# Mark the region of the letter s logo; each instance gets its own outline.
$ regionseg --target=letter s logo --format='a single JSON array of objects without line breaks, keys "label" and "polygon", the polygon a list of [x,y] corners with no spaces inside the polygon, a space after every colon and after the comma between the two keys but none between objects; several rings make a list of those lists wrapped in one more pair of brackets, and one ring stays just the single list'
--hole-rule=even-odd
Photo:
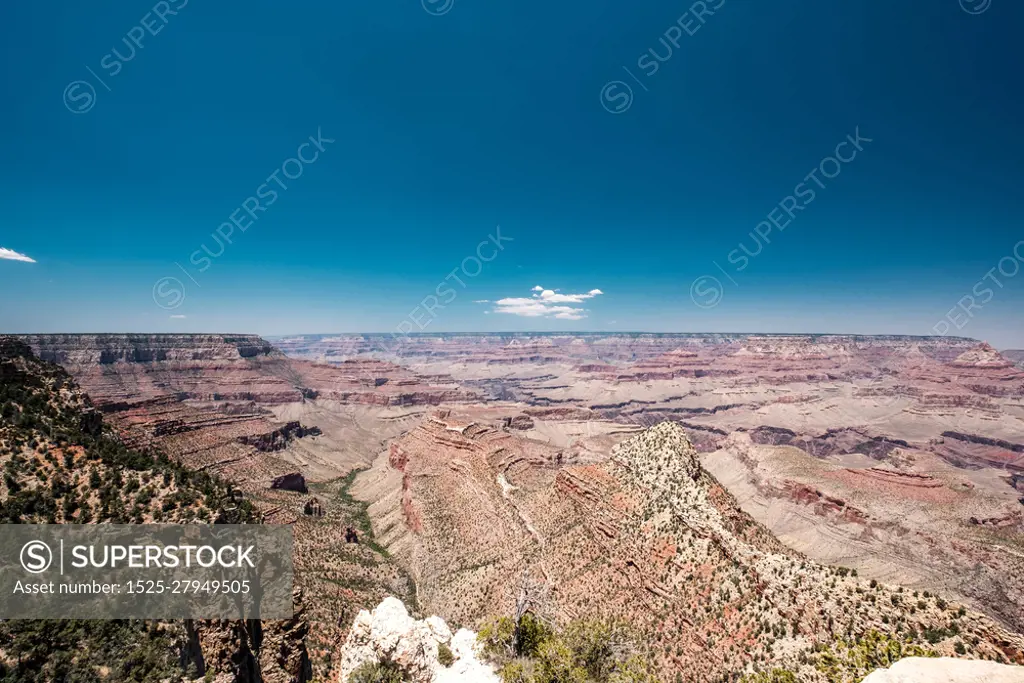
[{"label": "letter s logo", "polygon": [[37,574],[47,570],[52,563],[52,552],[48,545],[41,541],[35,540],[27,543],[23,546],[20,556],[21,563],[24,569],[30,573]]}]

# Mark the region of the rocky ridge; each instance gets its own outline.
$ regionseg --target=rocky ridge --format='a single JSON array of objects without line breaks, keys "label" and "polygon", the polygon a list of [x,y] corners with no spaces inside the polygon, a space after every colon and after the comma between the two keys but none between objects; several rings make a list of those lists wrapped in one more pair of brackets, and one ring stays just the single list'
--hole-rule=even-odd
[{"label": "rocky ridge", "polygon": [[487,615],[509,613],[514,590],[508,577],[531,571],[549,586],[547,609],[557,624],[584,616],[612,616],[628,620],[650,648],[649,657],[667,680],[682,670],[703,680],[715,680],[763,668],[786,667],[798,672],[801,680],[820,680],[818,649],[838,640],[854,642],[869,633],[919,643],[933,652],[1024,662],[1024,639],[977,613],[932,596],[858,578],[848,569],[823,567],[786,548],[771,533],[740,510],[733,497],[705,470],[681,426],[666,421],[618,445],[609,462],[589,464],[558,463],[557,453],[502,431],[452,415],[439,415],[394,444],[398,450],[367,475],[367,483],[399,467],[395,494],[387,494],[371,513],[388,532],[382,539],[420,580],[424,608],[475,624]]}]

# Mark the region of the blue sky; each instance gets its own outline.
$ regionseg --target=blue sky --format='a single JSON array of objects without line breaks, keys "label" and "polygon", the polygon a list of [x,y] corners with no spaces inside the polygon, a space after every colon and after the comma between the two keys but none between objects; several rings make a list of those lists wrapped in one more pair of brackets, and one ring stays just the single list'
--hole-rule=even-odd
[{"label": "blue sky", "polygon": [[1003,348],[1024,347],[1024,228],[1021,215],[1024,104],[1019,87],[1024,6],[1011,0],[915,0],[898,3],[810,0],[671,2],[406,0],[402,2],[125,0],[117,3],[15,3],[4,8],[0,29],[5,107],[0,170],[0,331],[231,331],[270,334],[347,331],[594,330],[828,332],[930,334],[938,331],[986,339]]}]

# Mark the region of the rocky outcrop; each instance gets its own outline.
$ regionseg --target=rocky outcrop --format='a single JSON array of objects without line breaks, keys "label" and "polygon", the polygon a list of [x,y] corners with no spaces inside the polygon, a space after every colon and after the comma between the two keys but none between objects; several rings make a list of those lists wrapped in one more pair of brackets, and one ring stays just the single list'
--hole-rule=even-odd
[{"label": "rocky outcrop", "polygon": [[1007,665],[981,660],[964,660],[949,658],[926,658],[913,657],[900,660],[887,669],[879,669],[864,678],[862,683],[1024,683],[1024,667]]},{"label": "rocky outcrop", "polygon": [[262,357],[271,358],[282,358],[283,354],[257,335],[175,334],[51,334],[47,335],[26,335],[21,338],[35,349],[41,359],[64,365],[132,363],[147,363],[171,361],[227,361]]},{"label": "rocky outcrop", "polygon": [[971,517],[969,521],[974,525],[998,528],[1004,528],[1024,525],[1024,514],[1020,510],[1015,512],[995,517],[985,518]]},{"label": "rocky outcrop", "polygon": [[877,460],[886,460],[892,452],[898,448],[909,447],[910,443],[901,440],[869,435],[853,429],[831,429],[820,435],[800,434],[789,429],[769,426],[760,426],[750,431],[750,438],[753,443],[761,445],[788,445],[799,449],[810,455],[820,458],[857,453],[862,454]]},{"label": "rocky outcrop", "polygon": [[1001,448],[1019,453],[1024,453],[1024,444],[1019,444],[997,439],[990,438],[971,434],[966,434],[950,431],[944,431],[942,436],[972,443],[979,444]]},{"label": "rocky outcrop", "polygon": [[301,425],[298,421],[289,422],[282,427],[268,433],[238,437],[239,442],[252,446],[261,452],[271,452],[283,450],[294,439],[309,436],[318,436],[323,433],[319,427],[308,427]]},{"label": "rocky outcrop", "polygon": [[290,620],[259,621],[253,620],[216,621],[212,620],[186,621],[186,629],[191,647],[187,654],[196,671],[210,677],[205,680],[227,683],[307,683],[313,680],[311,662],[305,645],[310,625],[306,619],[301,590],[296,589],[292,592],[296,615]]},{"label": "rocky outcrop", "polygon": [[1024,444],[977,435],[950,431],[945,431],[933,446],[933,450],[937,455],[956,467],[975,470],[985,467],[999,468],[1010,474],[1017,473],[1024,474]]},{"label": "rocky outcrop", "polygon": [[504,418],[503,419],[503,424],[505,428],[519,430],[524,430],[522,431],[533,429],[534,425],[534,420],[528,415],[523,414]]},{"label": "rocky outcrop", "polygon": [[814,513],[821,516],[836,515],[840,517],[846,522],[864,524],[868,521],[867,516],[863,511],[848,505],[846,501],[829,496],[821,491],[806,485],[793,482],[786,482],[787,486],[784,490],[785,495],[794,501],[811,508]]},{"label": "rocky outcrop", "polygon": [[[371,612],[363,609],[358,613],[341,651],[337,683],[346,683],[353,672],[364,664],[392,663],[400,668],[407,680],[413,683],[453,683],[457,681],[468,683],[497,683],[499,679],[491,668],[479,660],[476,651],[476,634],[463,628],[453,635],[446,623],[437,616],[418,621],[411,617],[401,601],[389,596]],[[439,650],[448,649],[454,661],[446,666],[439,661]]]},{"label": "rocky outcrop", "polygon": [[798,436],[796,432],[790,429],[768,426],[759,426],[750,431],[750,438],[753,443],[761,445],[788,445]]},{"label": "rocky outcrop", "polygon": [[300,473],[295,472],[282,475],[273,479],[270,486],[271,489],[282,490],[304,493],[308,492],[308,488],[304,476]]},{"label": "rocky outcrop", "polygon": [[314,497],[304,503],[303,512],[306,516],[322,517],[324,513],[324,509],[321,502],[318,498]]},{"label": "rocky outcrop", "polygon": [[956,367],[993,368],[1007,368],[1013,366],[1013,362],[1004,357],[996,350],[987,343],[983,343],[974,348],[959,355],[951,364]]}]

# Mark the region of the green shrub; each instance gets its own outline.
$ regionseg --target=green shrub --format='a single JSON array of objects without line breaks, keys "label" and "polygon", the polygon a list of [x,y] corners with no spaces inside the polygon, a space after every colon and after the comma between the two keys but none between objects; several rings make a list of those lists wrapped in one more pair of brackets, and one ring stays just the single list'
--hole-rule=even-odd
[{"label": "green shrub", "polygon": [[451,666],[455,660],[454,654],[448,645],[444,643],[439,643],[438,648],[438,660],[441,665],[445,667]]},{"label": "green shrub", "polygon": [[499,675],[504,683],[652,683],[656,680],[651,674],[647,662],[635,653],[636,648],[625,625],[613,620],[591,619],[571,622],[562,633],[555,632],[539,619],[528,613],[521,621],[518,631],[518,642],[513,620],[506,617],[489,620],[478,634],[478,641],[482,644],[484,655],[499,667]]},{"label": "green shrub", "polygon": [[480,644],[485,657],[495,662],[503,664],[515,654],[513,645],[515,625],[512,619],[508,617],[499,617],[488,620],[478,631],[477,640]]},{"label": "green shrub", "polygon": [[348,683],[403,683],[409,679],[395,662],[386,661],[384,662],[366,662],[353,671],[348,678]]},{"label": "green shrub", "polygon": [[527,612],[520,620],[518,631],[515,635],[514,650],[517,656],[530,658],[537,656],[543,644],[551,638],[551,630],[540,620],[531,613]]},{"label": "green shrub", "polygon": [[816,656],[816,667],[830,683],[845,683],[849,681],[858,681],[877,668],[887,668],[900,659],[907,657],[933,657],[937,655],[934,651],[876,631],[869,631],[861,639],[849,641],[838,639],[827,649]]}]

